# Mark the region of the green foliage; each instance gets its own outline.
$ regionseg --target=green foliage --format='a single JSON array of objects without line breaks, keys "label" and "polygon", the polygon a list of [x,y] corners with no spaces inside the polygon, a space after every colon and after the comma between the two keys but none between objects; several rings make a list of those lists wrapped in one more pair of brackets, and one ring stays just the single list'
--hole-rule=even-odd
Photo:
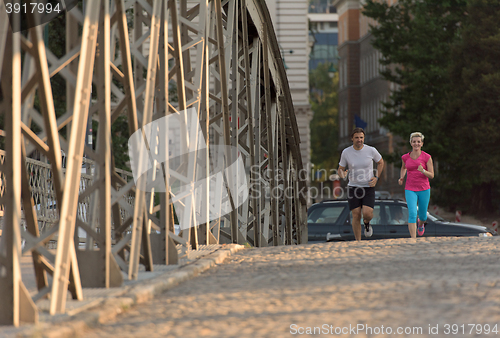
[{"label": "green foliage", "polygon": [[326,63],[320,65],[309,74],[310,96],[310,103],[314,116],[310,123],[311,137],[311,161],[315,164],[315,170],[324,169],[329,173],[331,169],[336,169],[338,165],[339,154],[337,150],[338,146],[338,98],[337,94],[339,77],[338,72],[333,73],[333,77],[330,77],[330,64]]},{"label": "green foliage", "polygon": [[388,66],[382,76],[398,85],[392,94],[390,102],[385,105],[380,123],[406,142],[410,132],[418,130],[426,135],[425,150],[432,154],[435,162],[439,168],[438,174],[433,181],[433,200],[452,209],[458,208],[477,213],[498,211],[500,180],[500,161],[496,147],[500,140],[495,128],[500,122],[500,45],[500,3],[492,0],[449,0],[437,2],[433,0],[402,0],[393,6],[368,0],[363,14],[379,22],[372,29],[374,47],[381,51],[383,57],[381,63]]},{"label": "green foliage", "polygon": [[[438,124],[440,132],[437,136],[437,141],[442,145],[446,152],[441,155],[444,161],[441,172],[447,179],[440,192],[440,199],[458,207],[481,211],[492,211],[494,207],[493,198],[498,195],[500,176],[500,165],[498,149],[500,138],[497,127],[500,123],[500,45],[500,5],[498,1],[486,0],[470,0],[467,9],[468,17],[463,23],[462,38],[452,48],[453,64],[450,70],[450,89],[448,95],[448,106]],[[464,201],[463,196],[471,197]]]},{"label": "green foliage", "polygon": [[111,129],[112,141],[112,149],[115,163],[115,167],[125,170],[130,170],[128,164],[129,159],[128,152],[128,140],[130,136],[128,129],[128,121],[127,117],[122,115],[114,122]]},{"label": "green foliage", "polygon": [[373,38],[373,46],[382,53],[381,64],[387,66],[382,73],[385,79],[397,85],[391,96],[391,100],[383,106],[380,124],[390,130],[393,134],[401,136],[405,144],[411,132],[420,131],[426,135],[426,150],[434,154],[437,150],[433,141],[439,117],[447,105],[446,92],[449,82],[448,70],[451,60],[451,45],[459,38],[458,29],[465,16],[466,0],[450,0],[437,2],[433,0],[401,0],[392,6],[372,0],[368,0],[364,8],[363,15],[376,20],[379,24],[371,27]]},{"label": "green foliage", "polygon": [[[128,141],[129,137],[128,120],[126,115],[120,115],[116,120],[111,126],[112,148],[112,153],[114,157],[114,161],[115,167],[123,170],[130,171],[129,165],[128,164],[129,160],[128,151]],[[96,144],[97,136],[99,125],[97,121],[92,121],[92,134],[93,144]]]}]

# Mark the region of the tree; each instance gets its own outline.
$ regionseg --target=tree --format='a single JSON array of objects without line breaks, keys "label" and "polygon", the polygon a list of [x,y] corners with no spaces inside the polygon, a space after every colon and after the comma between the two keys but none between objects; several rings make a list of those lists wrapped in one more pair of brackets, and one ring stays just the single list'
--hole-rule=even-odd
[{"label": "tree", "polygon": [[[442,175],[445,179],[440,190],[440,199],[454,206],[483,213],[495,211],[494,206],[500,202],[498,197],[494,205],[493,197],[498,196],[500,177],[500,159],[498,148],[500,137],[498,130],[500,123],[500,43],[500,5],[498,1],[486,0],[470,0],[467,9],[467,19],[463,22],[462,39],[455,44],[452,50],[453,62],[450,72],[450,89],[447,96],[448,106],[438,124],[439,131],[437,139],[446,151],[442,153]],[[466,200],[463,196],[469,196]]]},{"label": "tree", "polygon": [[477,213],[497,211],[493,208],[499,203],[500,161],[496,147],[500,138],[495,128],[499,124],[500,82],[500,3],[492,0],[446,0],[438,3],[432,0],[402,0],[393,6],[368,0],[364,12],[366,16],[376,20],[378,24],[372,27],[373,44],[383,55],[382,63],[388,67],[383,76],[400,87],[392,93],[391,100],[385,107],[381,124],[406,141],[410,132],[417,129],[426,134],[426,148],[439,163],[439,172],[433,184],[433,198],[443,205]]},{"label": "tree", "polygon": [[311,160],[314,164],[316,170],[325,169],[328,174],[331,169],[336,169],[338,165],[338,159],[339,155],[337,150],[338,146],[338,99],[337,94],[339,77],[337,72],[331,73],[331,64],[325,63],[319,65],[315,70],[311,71],[309,76],[310,94],[310,103],[314,116],[310,123],[311,137]]},{"label": "tree", "polygon": [[393,134],[401,136],[405,144],[411,132],[420,131],[426,135],[426,148],[430,153],[437,154],[439,149],[433,141],[439,118],[447,104],[446,93],[449,82],[448,70],[451,62],[451,45],[459,38],[458,29],[465,16],[466,0],[445,0],[437,2],[433,0],[401,0],[393,5],[373,0],[368,0],[363,11],[364,15],[375,20],[378,24],[370,26],[373,39],[373,46],[382,53],[381,64],[387,67],[381,73],[385,79],[396,84],[389,101],[383,106],[382,117],[379,121],[381,125],[389,129]]}]

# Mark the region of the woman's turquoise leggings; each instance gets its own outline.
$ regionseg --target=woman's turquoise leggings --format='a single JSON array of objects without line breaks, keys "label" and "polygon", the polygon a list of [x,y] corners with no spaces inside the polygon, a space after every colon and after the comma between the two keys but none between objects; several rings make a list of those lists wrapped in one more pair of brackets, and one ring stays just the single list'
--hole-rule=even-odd
[{"label": "woman's turquoise leggings", "polygon": [[425,221],[427,218],[427,212],[430,199],[430,189],[421,191],[417,191],[405,190],[405,196],[408,208],[409,214],[408,223],[416,223],[417,217],[417,203],[418,205],[418,216],[421,221]]}]

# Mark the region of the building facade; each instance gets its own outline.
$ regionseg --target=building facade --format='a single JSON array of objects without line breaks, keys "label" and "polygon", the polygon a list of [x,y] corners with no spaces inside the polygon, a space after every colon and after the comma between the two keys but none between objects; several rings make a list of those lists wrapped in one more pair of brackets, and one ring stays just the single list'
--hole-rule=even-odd
[{"label": "building facade", "polygon": [[332,70],[337,69],[338,55],[338,15],[334,6],[329,5],[330,0],[312,0],[309,4],[309,12],[308,16],[309,22],[309,34],[311,45],[311,49],[309,57],[309,71],[314,70],[319,64],[328,63],[332,65]]},{"label": "building facade", "polygon": [[304,169],[310,168],[310,131],[309,124],[313,115],[309,102],[309,81],[308,77],[309,69],[308,64],[310,49],[308,30],[308,2],[305,0],[268,0],[266,2],[272,18],[272,22],[282,53],[285,62],[287,75],[296,116],[300,135],[300,147]]},{"label": "building facade", "polygon": [[[377,148],[382,155],[393,153],[395,140],[389,131],[381,127],[378,121],[382,116],[380,110],[384,101],[389,100],[391,91],[394,90],[394,85],[383,79],[380,73],[381,67],[380,62],[381,54],[371,44],[372,36],[368,25],[375,23],[361,13],[365,0],[334,0],[332,4],[336,7],[338,15],[339,43],[338,52],[340,57],[338,66],[339,72],[339,151],[352,144],[350,134],[356,126],[363,127],[366,133],[365,143]],[[400,167],[387,163],[376,190],[389,191],[394,198],[403,198],[403,189],[397,183],[400,171]],[[386,0],[391,4],[397,0]]]}]

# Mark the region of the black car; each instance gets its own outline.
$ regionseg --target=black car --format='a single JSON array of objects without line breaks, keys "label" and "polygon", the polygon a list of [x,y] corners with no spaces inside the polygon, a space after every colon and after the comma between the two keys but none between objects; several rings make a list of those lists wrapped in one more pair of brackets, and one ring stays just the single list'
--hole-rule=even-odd
[{"label": "black car", "polygon": [[[352,214],[350,213],[347,200],[334,200],[332,201],[326,201],[314,204],[308,210],[308,238],[309,242],[327,241],[336,240],[354,240],[354,235],[351,224],[352,218]],[[368,239],[409,238],[410,234],[408,228],[408,211],[406,202],[399,200],[376,200],[374,210],[374,217],[370,223],[373,228],[373,235]],[[428,213],[428,223],[423,237],[436,236],[491,236],[494,234],[487,227],[476,225],[449,222],[439,216]],[[362,237],[364,240],[364,233]]]}]

